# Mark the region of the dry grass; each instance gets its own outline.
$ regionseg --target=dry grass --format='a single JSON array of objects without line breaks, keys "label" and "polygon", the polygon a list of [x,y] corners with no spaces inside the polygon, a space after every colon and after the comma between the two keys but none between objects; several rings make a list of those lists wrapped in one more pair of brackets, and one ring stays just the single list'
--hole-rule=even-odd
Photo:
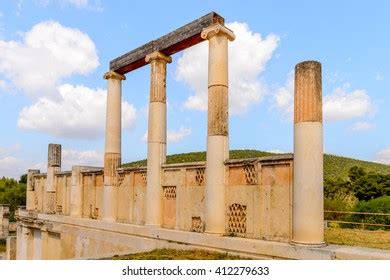
[{"label": "dry grass", "polygon": [[329,228],[325,230],[325,241],[330,244],[334,244],[356,246],[367,247],[390,250],[390,231],[376,230],[378,231],[372,231],[356,229],[347,229],[333,228]]},{"label": "dry grass", "polygon": [[158,249],[148,252],[140,253],[123,256],[119,256],[112,258],[115,260],[240,260],[245,259],[235,256],[229,255],[225,253],[219,253],[200,250],[184,250],[162,249]]}]

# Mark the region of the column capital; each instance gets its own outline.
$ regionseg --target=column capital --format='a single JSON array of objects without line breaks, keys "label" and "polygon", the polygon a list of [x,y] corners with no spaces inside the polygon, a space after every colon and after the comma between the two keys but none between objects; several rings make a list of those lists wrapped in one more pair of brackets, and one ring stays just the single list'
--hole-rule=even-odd
[{"label": "column capital", "polygon": [[204,39],[209,39],[213,36],[217,35],[217,34],[221,35],[225,35],[230,41],[233,41],[235,38],[235,36],[232,30],[229,29],[225,26],[218,23],[216,24],[215,24],[203,29],[203,30],[201,33],[201,37]]},{"label": "column capital", "polygon": [[170,63],[172,62],[172,58],[170,56],[166,56],[162,53],[158,51],[155,51],[151,53],[147,55],[146,54],[145,61],[148,63],[153,62],[151,61],[158,60],[165,61],[166,63]]},{"label": "column capital", "polygon": [[110,70],[109,72],[108,70],[108,72],[104,74],[103,78],[107,80],[111,79],[122,80],[126,80],[126,77],[125,76],[118,73]]}]

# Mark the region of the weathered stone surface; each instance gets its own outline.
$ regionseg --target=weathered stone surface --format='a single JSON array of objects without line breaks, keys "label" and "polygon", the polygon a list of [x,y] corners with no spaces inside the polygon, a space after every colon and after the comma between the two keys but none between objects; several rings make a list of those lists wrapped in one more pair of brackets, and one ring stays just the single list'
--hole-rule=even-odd
[{"label": "weathered stone surface", "polygon": [[318,61],[306,61],[296,65],[295,70],[295,83],[294,106],[294,123],[305,122],[322,122],[322,88],[321,65]]},{"label": "weathered stone surface", "polygon": [[146,210],[146,224],[151,225],[160,226],[167,222],[171,228],[171,222],[164,221],[163,215],[164,211],[174,211],[172,207],[168,207],[163,203],[162,177],[162,172],[161,167],[166,161],[166,101],[166,64],[171,62],[171,58],[166,56],[160,52],[154,52],[147,55],[145,60],[151,64],[150,104],[149,107],[148,132],[148,150],[147,169]]},{"label": "weathered stone surface", "polygon": [[124,74],[146,65],[145,57],[153,52],[157,51],[169,56],[203,41],[205,39],[201,37],[201,32],[206,28],[217,23],[224,24],[224,19],[215,12],[212,12],[187,24],[163,36],[129,52],[115,59],[110,62],[110,69],[119,73]]},{"label": "weathered stone surface", "polygon": [[17,251],[16,244],[16,236],[8,236],[6,242],[6,260],[16,260],[16,255]]},{"label": "weathered stone surface", "polygon": [[171,57],[168,57],[159,52],[154,52],[146,56],[145,61],[151,64],[150,85],[150,102],[161,102],[166,103],[166,64],[172,62]]},{"label": "weathered stone surface", "polygon": [[323,202],[323,138],[322,115],[322,96],[321,63],[314,61],[306,61],[296,65],[295,70],[294,121],[294,168],[293,215],[293,241],[297,244],[316,246],[324,246],[324,228],[323,217],[324,213]]},{"label": "weathered stone surface", "polygon": [[208,39],[208,40],[213,36],[217,35],[221,35],[225,36],[230,40],[228,41],[233,41],[235,38],[235,36],[232,30],[228,29],[227,27],[220,23],[217,23],[204,29],[203,30],[201,34],[201,37],[204,39]]},{"label": "weathered stone surface", "polygon": [[105,185],[116,185],[116,171],[119,166],[120,166],[121,162],[121,155],[118,153],[105,153],[104,160],[104,179]]},{"label": "weathered stone surface", "polygon": [[48,149],[48,166],[51,167],[61,167],[61,145],[59,144],[49,144]]},{"label": "weathered stone surface", "polygon": [[120,81],[122,80],[126,80],[126,77],[125,76],[120,74],[113,71],[108,71],[108,72],[104,74],[103,78],[107,80],[111,79],[120,80]]},{"label": "weathered stone surface", "polygon": [[208,109],[208,135],[221,135],[228,136],[228,90],[227,86],[222,86],[213,86],[209,88]]},{"label": "weathered stone surface", "polygon": [[0,205],[0,238],[6,238],[9,234],[9,216],[10,212],[9,211],[9,205]]}]

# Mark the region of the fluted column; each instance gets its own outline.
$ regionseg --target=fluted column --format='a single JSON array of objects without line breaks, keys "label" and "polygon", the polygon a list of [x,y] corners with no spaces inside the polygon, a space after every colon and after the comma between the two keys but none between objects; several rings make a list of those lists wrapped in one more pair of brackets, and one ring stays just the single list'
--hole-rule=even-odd
[{"label": "fluted column", "polygon": [[103,77],[108,81],[107,94],[106,117],[105,149],[104,162],[104,179],[103,194],[102,219],[106,221],[115,222],[117,215],[117,197],[116,174],[116,169],[121,165],[121,124],[122,84],[122,80],[126,80],[125,76],[109,70]]},{"label": "fluted column", "polygon": [[146,56],[145,60],[151,65],[150,103],[149,106],[148,131],[148,145],[147,168],[146,210],[146,218],[145,223],[148,225],[161,226],[162,220],[162,197],[161,174],[161,165],[166,162],[166,77],[166,67],[167,63],[171,63],[172,59],[159,52],[154,52]]},{"label": "fluted column", "polygon": [[45,187],[45,206],[44,212],[51,214],[54,214],[56,209],[56,191],[54,182],[55,174],[56,173],[61,171],[61,144],[49,144],[48,149],[48,160],[47,175]]},{"label": "fluted column", "polygon": [[213,234],[225,234],[225,168],[224,163],[229,157],[228,130],[228,40],[233,41],[235,37],[232,31],[220,24],[216,24],[203,30],[201,34],[202,38],[209,41],[208,83],[208,130],[207,145],[206,168],[205,208],[205,232]]},{"label": "fluted column", "polygon": [[322,92],[321,63],[314,61],[306,61],[296,65],[295,70],[294,116],[294,175],[293,198],[293,242],[297,244],[304,245],[319,246],[324,245],[324,226],[323,191],[323,138],[322,115]]}]

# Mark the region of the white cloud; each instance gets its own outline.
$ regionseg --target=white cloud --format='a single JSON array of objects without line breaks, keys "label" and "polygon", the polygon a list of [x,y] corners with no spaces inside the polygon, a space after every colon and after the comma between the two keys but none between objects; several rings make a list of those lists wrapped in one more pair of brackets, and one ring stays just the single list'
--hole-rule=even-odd
[{"label": "white cloud", "polygon": [[177,131],[171,131],[171,130],[167,132],[167,141],[170,142],[175,143],[180,141],[184,138],[190,135],[192,131],[191,128],[186,128],[182,127]]},{"label": "white cloud", "polygon": [[0,156],[11,155],[20,151],[21,149],[21,144],[20,146],[19,142],[8,147],[0,147]]},{"label": "white cloud", "polygon": [[[233,22],[226,26],[233,30],[236,36],[236,40],[229,43],[229,103],[230,111],[234,114],[245,112],[251,104],[260,102],[265,94],[264,86],[258,78],[264,70],[267,62],[270,60],[279,42],[279,37],[273,34],[268,35],[266,38],[262,38],[260,34],[252,32],[246,23]],[[178,60],[176,72],[176,78],[188,84],[195,93],[187,99],[184,105],[187,109],[203,110],[207,110],[207,90],[208,68],[208,46],[207,42],[203,42],[184,51],[183,55]]]},{"label": "white cloud", "polygon": [[8,156],[0,158],[0,177],[4,177],[2,176],[18,179],[22,174],[26,172],[27,171],[23,169],[22,170],[20,166],[23,162],[19,159],[15,157],[11,156]]},{"label": "white cloud", "polygon": [[5,93],[9,91],[10,90],[9,87],[8,83],[6,81],[0,80],[0,93]]},{"label": "white cloud", "polygon": [[[0,177],[4,176],[19,179],[21,175],[27,173],[27,169],[39,169],[42,173],[46,172],[47,168],[47,162],[36,162],[34,163],[29,160],[22,159],[19,157],[13,155],[20,151],[21,147],[18,143],[14,145],[9,147],[0,147]],[[62,170],[71,170],[72,165],[81,165],[101,167],[103,164],[103,153],[93,150],[88,150],[80,151],[78,150],[66,148],[62,150]]]},{"label": "white cloud", "polygon": [[374,80],[380,81],[384,79],[384,77],[382,73],[380,72],[378,72],[376,73],[374,78],[376,79]]},{"label": "white cloud", "polygon": [[[57,88],[60,94],[59,100],[53,100],[46,97],[42,97],[34,104],[23,109],[19,116],[18,127],[24,129],[35,130],[59,137],[87,139],[91,139],[101,137],[104,132],[106,120],[105,121],[106,109],[106,91],[102,89],[98,89],[94,90],[84,86],[74,86],[65,84]],[[123,101],[122,104],[122,127],[126,129],[131,127],[135,123],[136,115],[136,110],[133,105]]]},{"label": "white cloud", "polygon": [[331,94],[324,96],[323,103],[323,109],[324,119],[327,121],[336,121],[356,118],[366,116],[374,112],[374,109],[370,97],[364,89],[358,89],[351,92],[347,92],[345,88],[336,88]]},{"label": "white cloud", "polygon": [[[323,117],[325,121],[337,121],[350,119],[367,116],[374,113],[374,107],[370,97],[365,90],[359,89],[352,91],[347,91],[350,86],[347,82],[343,87],[337,88],[327,95],[323,96]],[[294,105],[294,84],[293,75],[290,73],[285,85],[277,89],[274,95],[274,108],[280,110],[284,116],[291,120],[293,115]]]},{"label": "white cloud", "polygon": [[24,90],[25,92],[35,94],[47,94],[55,92],[55,87],[60,83],[62,79],[70,76],[74,74],[80,74],[85,75],[98,68],[99,62],[95,45],[88,35],[76,29],[65,27],[55,21],[46,21],[33,26],[31,30],[22,35],[22,42],[0,40],[0,73],[9,79],[16,87]]},{"label": "white cloud", "polygon": [[385,164],[390,165],[390,147],[388,147],[378,152],[375,158],[375,161],[381,163]]},{"label": "white cloud", "polygon": [[274,150],[268,150],[267,152],[271,153],[280,154],[285,154],[286,152],[282,150],[276,149],[272,149]]},{"label": "white cloud", "polygon": [[10,146],[4,147],[0,147],[0,177],[5,176],[5,177],[9,177],[17,179],[19,179],[20,175],[26,172],[26,163],[15,156],[15,155],[19,153],[21,149],[21,145],[17,143]]},{"label": "white cloud", "polygon": [[96,150],[88,150],[80,151],[72,149],[63,149],[62,152],[62,170],[71,170],[72,165],[77,165],[94,166],[99,167],[103,166],[103,153],[95,151]]},{"label": "white cloud", "polygon": [[2,35],[2,34],[5,30],[4,25],[2,21],[2,19],[3,15],[1,11],[0,12],[0,40]]},{"label": "white cloud", "polygon": [[[191,128],[180,127],[180,129],[175,131],[176,130],[168,130],[167,133],[167,142],[175,143],[179,142],[183,139],[191,134],[192,130]],[[147,130],[142,137],[141,139],[143,142],[147,142],[148,138],[148,135]]]},{"label": "white cloud", "polygon": [[362,131],[371,129],[375,126],[371,123],[365,122],[358,122],[354,123],[350,128],[352,131]]},{"label": "white cloud", "polygon": [[274,103],[275,103],[273,107],[275,107],[280,110],[284,118],[291,120],[292,120],[293,113],[294,109],[294,82],[293,75],[294,74],[290,73],[285,85],[277,89],[274,98]]},{"label": "white cloud", "polygon": [[90,1],[86,0],[63,0],[66,2],[77,7],[77,8],[81,8],[86,7],[88,6],[88,2]]}]

